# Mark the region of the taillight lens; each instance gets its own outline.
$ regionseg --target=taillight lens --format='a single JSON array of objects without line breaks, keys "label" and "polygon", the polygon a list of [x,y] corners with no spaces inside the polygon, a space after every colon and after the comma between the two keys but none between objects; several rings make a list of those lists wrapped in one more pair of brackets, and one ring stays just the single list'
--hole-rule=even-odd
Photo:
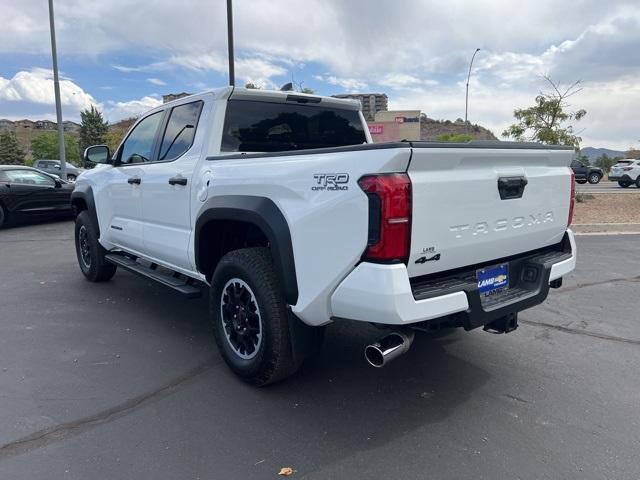
[{"label": "taillight lens", "polygon": [[368,246],[364,256],[366,260],[382,262],[402,261],[406,263],[409,255],[411,222],[411,182],[407,174],[394,173],[394,174],[373,175],[362,177],[358,183],[369,199],[369,235]]},{"label": "taillight lens", "polygon": [[575,201],[576,186],[575,179],[575,174],[571,169],[571,178],[570,201],[568,219],[567,228],[572,224],[573,218],[574,209]]},{"label": "taillight lens", "polygon": [[626,166],[628,167],[623,167],[622,170],[625,171],[629,171],[633,169],[633,167],[632,167]]}]

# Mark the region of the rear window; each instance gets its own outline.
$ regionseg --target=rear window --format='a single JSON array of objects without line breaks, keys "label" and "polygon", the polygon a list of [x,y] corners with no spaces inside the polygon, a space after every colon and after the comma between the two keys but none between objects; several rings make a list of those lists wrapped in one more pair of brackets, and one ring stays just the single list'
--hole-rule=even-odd
[{"label": "rear window", "polygon": [[618,161],[615,166],[626,166],[630,165],[634,163],[633,161]]},{"label": "rear window", "polygon": [[229,100],[227,106],[221,148],[222,152],[271,152],[310,149],[361,144],[366,142],[366,137],[358,111],[296,104],[289,104],[239,100]]}]

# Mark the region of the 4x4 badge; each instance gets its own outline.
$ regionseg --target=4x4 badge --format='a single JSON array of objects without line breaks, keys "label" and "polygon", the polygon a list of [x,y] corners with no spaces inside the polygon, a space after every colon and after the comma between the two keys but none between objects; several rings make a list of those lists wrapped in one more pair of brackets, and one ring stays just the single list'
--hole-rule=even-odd
[{"label": "4x4 badge", "polygon": [[439,261],[441,257],[441,254],[438,253],[438,254],[428,258],[425,256],[419,258],[414,262],[417,264],[422,264],[431,261]]}]

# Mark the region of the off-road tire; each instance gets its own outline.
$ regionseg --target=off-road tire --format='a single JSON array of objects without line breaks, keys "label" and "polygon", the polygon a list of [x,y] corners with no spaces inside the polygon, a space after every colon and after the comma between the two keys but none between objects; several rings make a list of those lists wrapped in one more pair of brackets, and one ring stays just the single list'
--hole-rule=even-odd
[{"label": "off-road tire", "polygon": [[[98,241],[98,235],[91,218],[88,212],[85,210],[80,212],[76,218],[75,229],[75,243],[78,262],[82,272],[87,279],[92,282],[102,282],[110,280],[115,274],[117,267],[105,259],[107,251],[102,247]],[[83,250],[86,246],[87,250]]]},{"label": "off-road tire", "polygon": [[618,181],[619,186],[623,188],[628,188],[631,184],[631,183],[624,181]]},{"label": "off-road tire", "polygon": [[601,178],[601,176],[597,173],[591,173],[588,178],[588,182],[591,184],[597,184],[600,182]]},{"label": "off-road tire", "polygon": [[[210,292],[210,318],[213,323],[214,336],[219,350],[223,358],[232,371],[246,382],[256,386],[263,386],[283,379],[294,373],[298,367],[293,358],[290,332],[286,307],[281,285],[275,272],[271,255],[268,249],[260,247],[242,249],[229,252],[219,262],[212,277]],[[242,348],[234,347],[232,342],[233,328],[230,328],[229,307],[230,303],[229,284],[233,285],[235,280],[242,282],[234,285],[249,287],[243,290],[250,293],[251,304],[259,314],[261,340],[253,350],[246,349],[243,355],[253,355],[253,358],[243,358]],[[226,330],[223,317],[227,319]],[[225,314],[221,307],[225,304]]]},{"label": "off-road tire", "polygon": [[635,183],[636,187],[639,188],[640,188],[640,175],[639,175],[636,180]]}]

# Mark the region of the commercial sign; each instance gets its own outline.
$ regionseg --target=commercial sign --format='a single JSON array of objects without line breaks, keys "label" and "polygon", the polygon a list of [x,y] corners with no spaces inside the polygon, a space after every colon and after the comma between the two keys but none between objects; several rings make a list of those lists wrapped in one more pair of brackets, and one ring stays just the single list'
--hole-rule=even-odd
[{"label": "commercial sign", "polygon": [[369,130],[370,134],[383,134],[384,132],[384,126],[382,125],[368,125]]}]

